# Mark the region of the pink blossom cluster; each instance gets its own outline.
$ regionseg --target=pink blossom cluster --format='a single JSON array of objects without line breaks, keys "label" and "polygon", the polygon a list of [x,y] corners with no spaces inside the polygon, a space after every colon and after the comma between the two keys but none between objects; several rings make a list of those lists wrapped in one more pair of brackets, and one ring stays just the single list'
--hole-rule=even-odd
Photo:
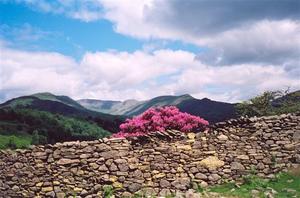
[{"label": "pink blossom cluster", "polygon": [[164,131],[168,129],[175,129],[183,132],[198,131],[204,130],[208,125],[208,121],[196,116],[191,115],[187,113],[180,112],[179,109],[174,106],[165,106],[167,107],[150,108],[146,111],[140,115],[132,118],[133,119],[127,119],[124,123],[120,125],[120,131],[112,136],[118,138],[123,137],[142,136],[150,132],[159,131]]}]

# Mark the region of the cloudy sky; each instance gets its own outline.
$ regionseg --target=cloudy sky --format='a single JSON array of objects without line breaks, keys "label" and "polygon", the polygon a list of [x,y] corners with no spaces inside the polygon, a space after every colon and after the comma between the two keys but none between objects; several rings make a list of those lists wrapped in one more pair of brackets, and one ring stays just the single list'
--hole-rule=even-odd
[{"label": "cloudy sky", "polygon": [[207,97],[216,100],[235,102],[247,99],[266,90],[285,89],[290,86],[292,90],[300,89],[300,0],[153,0],[6,0],[0,0],[0,102],[14,97],[39,92],[51,92],[55,94],[67,95],[76,99],[90,98],[120,100],[131,99],[146,99],[160,95],[178,95],[188,93],[197,98]]}]

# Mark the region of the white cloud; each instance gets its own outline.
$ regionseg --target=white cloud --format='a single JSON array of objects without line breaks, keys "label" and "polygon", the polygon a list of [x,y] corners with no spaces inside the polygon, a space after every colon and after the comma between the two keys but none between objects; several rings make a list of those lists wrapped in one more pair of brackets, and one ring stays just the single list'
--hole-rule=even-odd
[{"label": "white cloud", "polygon": [[[194,57],[194,55],[188,52],[180,51],[160,50],[155,52],[152,54],[146,53],[141,51],[137,51],[133,53],[121,52],[108,52],[86,53],[81,62],[81,66],[85,69],[89,76],[90,80],[96,81],[100,78],[111,84],[113,86],[125,86],[136,85],[137,83],[141,83],[146,80],[154,78],[158,76],[168,74],[176,71],[180,67],[182,67],[186,60],[192,60]],[[176,57],[176,60],[171,58]]]},{"label": "white cloud", "polygon": [[251,25],[250,26],[246,25],[243,27],[226,31],[211,37],[207,37],[201,40],[202,45],[205,45],[213,49],[209,52],[200,54],[199,57],[202,61],[205,61],[210,64],[215,64],[219,65],[230,64],[253,63],[261,63],[283,65],[290,61],[300,60],[300,22],[298,21],[285,20],[281,21],[270,21],[264,20]]},{"label": "white cloud", "polygon": [[56,94],[64,94],[76,98],[90,98],[123,100],[132,98],[139,99],[147,99],[158,95],[175,94],[182,94],[189,93],[196,97],[208,97],[212,99],[218,100],[235,102],[247,98],[265,90],[286,88],[286,86],[290,86],[294,89],[300,89],[300,79],[285,68],[272,65],[243,64],[232,66],[215,67],[202,63],[195,59],[196,55],[187,51],[157,50],[152,52],[136,51],[132,53],[124,52],[104,52],[86,53],[78,63],[72,58],[58,53],[46,52],[33,52],[11,49],[2,44],[1,49],[0,75],[1,77],[1,96],[3,100],[16,96],[38,92],[50,91]]},{"label": "white cloud", "polygon": [[299,89],[300,85],[300,79],[296,77],[292,78],[290,73],[286,72],[283,68],[278,68],[278,66],[268,65],[269,66],[261,65],[241,65],[217,67],[202,65],[197,66],[199,67],[194,67],[183,72],[178,78],[173,86],[176,87],[177,92],[183,93],[187,90],[192,94],[198,97],[209,97],[223,101],[238,101],[248,99],[248,98],[268,90],[273,90],[284,89],[290,86],[294,89]]},{"label": "white cloud", "polygon": [[68,17],[71,18],[78,19],[82,21],[87,22],[98,20],[102,18],[102,7],[98,0],[83,0],[85,1],[77,0],[53,0],[49,1],[45,0],[15,0],[15,2],[19,3],[23,3],[28,6],[35,10],[41,11],[46,13],[63,14]]},{"label": "white cloud", "polygon": [[[191,43],[201,47],[210,48],[208,52],[199,54],[198,58],[207,63],[213,65],[227,65],[257,63],[284,65],[293,62],[299,62],[300,52],[300,4],[298,0],[278,1],[274,2],[254,0],[248,3],[232,1],[191,1],[173,0],[169,1],[165,0],[131,0],[130,2],[119,0],[90,0],[84,1],[70,0],[64,1],[58,0],[54,1],[36,0],[16,0],[25,3],[34,9],[60,14],[64,14],[69,17],[78,19],[87,22],[103,19],[107,19],[113,23],[115,31],[119,33],[146,40],[158,39],[175,40],[179,40],[185,43]],[[151,50],[152,46],[145,46],[145,50]]]},{"label": "white cloud", "polygon": [[299,1],[292,0],[288,1],[273,2],[265,1],[253,1],[248,3],[232,1],[227,2],[197,1],[183,1],[177,0],[171,1],[149,0],[140,0],[128,2],[120,1],[100,0],[104,8],[104,18],[113,22],[115,31],[127,35],[137,38],[149,40],[156,39],[179,40],[183,42],[190,43],[210,49],[208,51],[199,54],[198,58],[210,65],[223,65],[246,64],[256,63],[263,64],[286,65],[290,62],[299,63],[300,51],[300,12]]},{"label": "white cloud", "polygon": [[48,90],[54,91],[60,93],[72,94],[77,87],[80,77],[76,72],[70,72],[71,71],[76,71],[76,63],[73,59],[57,53],[45,52],[30,52],[11,49],[1,46],[1,58],[0,67],[1,85],[0,89],[7,94],[6,99],[13,96],[17,93],[22,95],[23,94]]}]

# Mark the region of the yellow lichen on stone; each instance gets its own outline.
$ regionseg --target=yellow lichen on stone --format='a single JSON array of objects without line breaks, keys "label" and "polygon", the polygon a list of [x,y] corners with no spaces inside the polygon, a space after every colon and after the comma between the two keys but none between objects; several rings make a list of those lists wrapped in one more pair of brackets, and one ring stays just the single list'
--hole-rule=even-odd
[{"label": "yellow lichen on stone", "polygon": [[36,187],[41,187],[43,184],[43,182],[40,182],[36,184]]},{"label": "yellow lichen on stone", "polygon": [[111,182],[116,182],[118,178],[119,177],[113,176],[112,176],[109,178]]},{"label": "yellow lichen on stone", "polygon": [[202,154],[210,155],[214,155],[218,152],[214,151],[205,151],[201,153],[204,153]]},{"label": "yellow lichen on stone", "polygon": [[58,181],[53,181],[53,185],[59,185],[61,183]]},{"label": "yellow lichen on stone", "polygon": [[196,137],[195,133],[188,133],[187,136],[188,138],[193,140],[194,138],[195,140],[195,135]]},{"label": "yellow lichen on stone", "polygon": [[123,187],[122,183],[118,182],[114,182],[113,185],[113,187],[118,188],[122,188]]},{"label": "yellow lichen on stone", "polygon": [[51,187],[42,187],[42,191],[45,192],[49,192],[53,191],[53,187],[49,186]]},{"label": "yellow lichen on stone", "polygon": [[155,170],[154,171],[153,169],[152,174],[156,174],[161,173],[159,171]]},{"label": "yellow lichen on stone", "polygon": [[182,167],[178,167],[177,170],[177,172],[184,172],[183,168]]},{"label": "yellow lichen on stone", "polygon": [[192,150],[192,147],[189,145],[179,145],[178,144],[177,149],[186,150]]},{"label": "yellow lichen on stone", "polygon": [[77,187],[75,187],[73,190],[76,192],[80,192],[84,189]]},{"label": "yellow lichen on stone", "polygon": [[155,175],[152,177],[156,179],[165,177],[165,173],[159,173]]},{"label": "yellow lichen on stone", "polygon": [[218,159],[218,158],[214,156],[210,156],[200,161],[199,164],[207,168],[212,169],[216,169],[223,166],[224,165],[224,161]]},{"label": "yellow lichen on stone", "polygon": [[150,166],[148,165],[141,165],[140,164],[139,169],[143,171],[144,170],[149,170],[150,168]]}]

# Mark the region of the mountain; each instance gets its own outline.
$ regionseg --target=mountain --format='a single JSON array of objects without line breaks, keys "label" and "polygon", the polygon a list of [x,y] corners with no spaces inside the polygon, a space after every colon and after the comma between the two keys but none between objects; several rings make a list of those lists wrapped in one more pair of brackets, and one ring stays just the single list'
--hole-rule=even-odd
[{"label": "mountain", "polygon": [[118,127],[120,123],[124,121],[124,117],[122,116],[111,115],[99,112],[94,111],[87,109],[74,100],[67,96],[57,96],[53,94],[49,93],[38,93],[32,95],[15,98],[8,101],[2,104],[0,104],[0,108],[9,107],[14,109],[18,109],[22,108],[38,110],[70,117],[73,117],[95,122],[101,127],[112,132],[116,132],[120,129]]},{"label": "mountain", "polygon": [[291,92],[274,100],[272,105],[276,107],[277,106],[279,106],[283,104],[284,103],[291,103],[295,104],[298,103],[299,105],[300,101],[300,90],[292,92]]},{"label": "mountain", "polygon": [[88,109],[105,113],[110,113],[114,107],[122,103],[121,101],[112,101],[108,100],[108,101],[103,100],[87,99],[83,99],[81,100],[77,100],[78,103],[83,106],[87,108]]},{"label": "mountain", "polygon": [[299,90],[287,94],[276,99],[272,101],[272,107],[273,107],[272,111],[273,111],[277,114],[287,113],[300,111],[300,90]]},{"label": "mountain", "polygon": [[67,96],[59,96],[49,93],[38,93],[32,95],[15,98],[8,101],[0,105],[0,137],[3,141],[0,141],[0,148],[23,148],[32,144],[45,144],[65,141],[80,140],[92,140],[105,137],[109,135],[113,132],[119,131],[119,125],[125,120],[125,116],[111,115],[87,109],[74,100]]},{"label": "mountain", "polygon": [[132,100],[127,100],[123,102],[119,101],[102,100],[88,99],[80,99],[82,100],[77,100],[77,102],[86,108],[92,110],[104,113],[115,115],[127,115],[127,110],[128,112],[131,108],[132,109],[138,105],[143,103],[142,101]]},{"label": "mountain", "polygon": [[151,107],[168,106],[172,105],[178,107],[180,111],[190,113],[190,114],[202,117],[207,120],[211,123],[222,121],[232,118],[236,118],[235,104],[233,104],[215,101],[205,98],[200,100],[193,97],[187,94],[179,96],[162,96],[156,97],[152,99],[144,101],[128,100],[123,102],[119,101],[113,101],[93,100],[85,99],[77,101],[78,103],[87,108],[93,110],[107,113],[115,115],[123,115],[131,117],[142,113]]}]

